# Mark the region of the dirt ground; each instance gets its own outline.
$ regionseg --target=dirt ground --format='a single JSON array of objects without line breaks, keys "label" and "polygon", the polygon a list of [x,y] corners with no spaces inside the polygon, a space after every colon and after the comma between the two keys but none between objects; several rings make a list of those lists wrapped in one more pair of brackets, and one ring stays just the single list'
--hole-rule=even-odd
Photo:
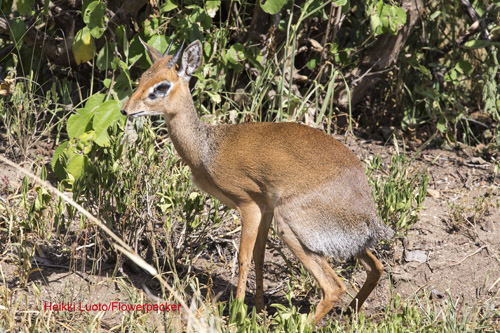
[{"label": "dirt ground", "polygon": [[[494,161],[500,161],[500,153],[494,153],[486,156],[478,149],[463,147],[456,149],[425,149],[414,162],[417,166],[427,166],[430,177],[428,194],[418,222],[405,237],[393,239],[390,246],[378,247],[375,252],[385,266],[385,273],[379,285],[367,301],[365,312],[372,315],[381,312],[388,303],[392,295],[398,293],[405,299],[417,293],[426,293],[431,300],[438,302],[447,298],[449,293],[453,299],[467,306],[480,304],[496,309],[500,308],[500,175],[494,176]],[[67,256],[61,256],[61,249],[71,244],[61,244],[57,246],[41,247],[46,258],[38,259],[44,269],[31,274],[30,280],[42,282],[41,299],[46,302],[59,301],[95,303],[113,300],[125,302],[128,298],[126,284],[118,285],[109,282],[105,275],[111,274],[113,267],[102,267],[100,277],[69,273],[67,268],[71,263]],[[194,261],[194,267],[201,282],[211,281],[214,295],[221,300],[228,299],[237,282],[237,246],[240,242],[238,233],[230,233],[236,227],[229,220],[220,233],[230,235],[207,246],[210,252]],[[267,304],[277,303],[288,304],[284,295],[289,279],[285,272],[286,263],[280,253],[283,244],[277,237],[271,236],[267,247],[264,285]],[[347,145],[363,160],[374,154],[381,154],[383,161],[388,162],[392,153],[392,145],[383,146],[381,142],[348,138]],[[362,284],[365,276],[359,265],[352,270],[353,262],[335,265],[345,279],[349,294],[353,295]],[[5,255],[5,249],[2,245],[1,269],[10,290],[18,287],[15,262]],[[20,184],[21,177],[14,169],[1,165],[0,170],[0,182],[5,186],[16,186]],[[304,291],[306,295],[294,302],[308,311],[310,303],[316,304],[320,298],[317,293]],[[254,304],[254,274],[252,270],[247,289],[247,304]],[[35,154],[48,163],[51,157],[50,149],[44,148]],[[144,272],[127,272],[131,279],[143,280]],[[282,254],[294,264],[298,261],[284,248]],[[346,295],[338,307],[345,307],[351,299]],[[24,293],[17,288],[17,297]],[[5,145],[0,153],[6,154]]]},{"label": "dirt ground", "polygon": [[[384,258],[386,272],[369,305],[375,311],[380,311],[387,303],[390,290],[396,291],[404,298],[409,297],[417,292],[427,292],[432,300],[446,299],[448,292],[453,299],[469,306],[491,302],[490,306],[500,308],[500,272],[500,178],[494,176],[494,164],[486,160],[499,160],[500,155],[497,151],[495,156],[484,156],[480,150],[467,147],[452,150],[426,149],[413,163],[419,166],[427,166],[430,177],[427,196],[424,205],[425,209],[420,212],[418,222],[412,227],[407,236],[393,241],[393,256]],[[357,155],[366,157],[377,152],[382,156],[384,161],[390,161],[391,150],[371,143],[356,142],[351,148],[356,147],[360,150]],[[356,274],[355,279],[358,283],[364,280]]]}]

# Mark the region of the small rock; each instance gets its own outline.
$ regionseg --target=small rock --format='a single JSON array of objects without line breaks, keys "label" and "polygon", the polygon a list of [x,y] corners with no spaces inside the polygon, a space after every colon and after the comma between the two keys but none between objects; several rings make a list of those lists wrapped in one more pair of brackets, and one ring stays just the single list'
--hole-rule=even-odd
[{"label": "small rock", "polygon": [[432,289],[431,291],[430,298],[431,300],[440,299],[444,298],[445,295],[444,292],[441,291],[437,289]]},{"label": "small rock", "polygon": [[481,165],[488,164],[483,158],[479,157],[474,157],[472,158],[471,158],[470,162],[473,164],[477,164]]},{"label": "small rock", "polygon": [[482,230],[488,232],[492,232],[493,230],[493,226],[490,220],[488,219],[486,219],[480,226]]},{"label": "small rock", "polygon": [[399,281],[405,282],[409,282],[414,280],[413,275],[407,272],[402,272],[398,274],[394,274],[393,279],[394,277],[395,282],[401,282]]},{"label": "small rock", "polygon": [[427,253],[426,255],[425,251],[419,250],[413,250],[415,251],[410,251],[406,253],[405,260],[408,262],[416,262],[423,263],[427,262],[428,258]]},{"label": "small rock", "polygon": [[439,198],[440,196],[440,194],[438,190],[436,190],[428,188],[427,191],[427,195],[433,198]]}]

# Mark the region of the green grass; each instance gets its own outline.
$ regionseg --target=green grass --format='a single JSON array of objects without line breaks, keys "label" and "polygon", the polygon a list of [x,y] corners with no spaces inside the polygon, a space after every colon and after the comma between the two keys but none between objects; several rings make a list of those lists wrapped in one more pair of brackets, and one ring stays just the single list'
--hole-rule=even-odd
[{"label": "green grass", "polygon": [[393,137],[394,149],[391,159],[383,165],[381,155],[376,155],[365,161],[367,165],[367,172],[372,190],[372,194],[377,205],[380,215],[385,223],[390,226],[400,234],[406,233],[418,220],[418,212],[423,209],[423,205],[427,192],[427,186],[429,181],[429,177],[425,166],[418,168],[411,164],[418,156],[420,152],[416,153],[410,160],[407,156],[406,151],[400,152],[399,144],[395,136]]}]

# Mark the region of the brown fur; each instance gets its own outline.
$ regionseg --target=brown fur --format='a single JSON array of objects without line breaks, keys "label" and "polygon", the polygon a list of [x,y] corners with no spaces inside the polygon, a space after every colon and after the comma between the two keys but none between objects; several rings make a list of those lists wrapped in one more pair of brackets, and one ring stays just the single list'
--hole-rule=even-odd
[{"label": "brown fur", "polygon": [[[242,231],[239,255],[240,268],[237,292],[237,298],[243,299],[250,262],[253,254],[256,270],[256,306],[259,311],[264,307],[262,272],[267,235],[273,216],[280,236],[318,281],[323,291],[323,297],[317,308],[314,320],[316,324],[332,308],[334,303],[345,293],[344,285],[327,263],[323,255],[331,255],[337,258],[357,256],[368,272],[367,280],[351,305],[357,311],[378,282],[384,268],[368,249],[380,239],[391,237],[392,231],[383,224],[377,216],[362,164],[352,152],[341,143],[324,133],[306,126],[293,123],[261,123],[209,126],[198,119],[188,85],[190,71],[201,63],[191,63],[201,59],[201,44],[197,41],[188,46],[180,70],[167,68],[168,56],[157,60],[150,69],[143,74],[139,85],[124,107],[124,112],[130,116],[139,115],[163,114],[173,143],[180,156],[190,167],[196,184],[203,190],[213,195],[230,207],[238,209],[242,218]],[[148,98],[151,88],[163,81],[167,81],[173,86],[167,96],[152,100]]]}]

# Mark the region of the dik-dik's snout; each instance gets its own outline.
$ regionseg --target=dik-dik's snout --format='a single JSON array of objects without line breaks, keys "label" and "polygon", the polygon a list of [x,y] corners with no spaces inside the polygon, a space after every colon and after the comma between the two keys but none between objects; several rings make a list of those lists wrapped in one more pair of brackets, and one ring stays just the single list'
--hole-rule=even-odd
[{"label": "dik-dik's snout", "polygon": [[128,112],[130,100],[130,98],[128,98],[125,102],[121,110],[120,111],[122,115],[129,116],[129,112]]},{"label": "dik-dik's snout", "polygon": [[144,111],[144,109],[143,104],[135,102],[135,101],[131,96],[131,98],[127,100],[120,112],[124,115],[130,117],[130,118],[134,118],[148,114]]},{"label": "dik-dik's snout", "polygon": [[126,104],[121,110],[120,112],[124,115],[129,117],[133,118],[137,116],[136,113],[132,113],[132,114],[128,111],[127,106]]}]

